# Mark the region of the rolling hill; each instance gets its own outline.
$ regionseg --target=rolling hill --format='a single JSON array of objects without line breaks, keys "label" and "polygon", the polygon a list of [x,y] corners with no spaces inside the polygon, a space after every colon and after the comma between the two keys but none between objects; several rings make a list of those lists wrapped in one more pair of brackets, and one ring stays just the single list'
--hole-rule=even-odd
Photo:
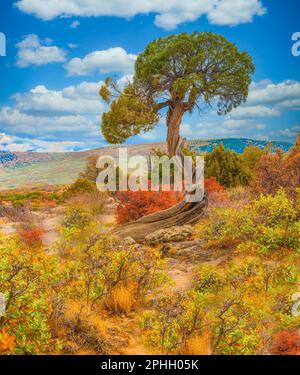
[{"label": "rolling hill", "polygon": [[[13,153],[9,152],[0,152],[0,190],[36,187],[41,187],[47,185],[59,185],[72,183],[77,177],[80,172],[84,171],[86,164],[88,158],[93,155],[110,155],[117,158],[118,152],[118,146],[109,146],[104,148],[78,152],[51,153],[17,152]],[[246,146],[253,145],[263,148],[270,142],[238,138],[228,138],[226,139],[198,140],[190,141],[191,147],[201,152],[211,152],[213,148],[222,143],[227,148],[241,154]],[[129,155],[139,154],[140,155],[148,155],[153,148],[165,148],[165,143],[147,143],[136,145],[126,145]],[[274,147],[280,147],[286,151],[293,145],[286,142],[272,142]]]}]

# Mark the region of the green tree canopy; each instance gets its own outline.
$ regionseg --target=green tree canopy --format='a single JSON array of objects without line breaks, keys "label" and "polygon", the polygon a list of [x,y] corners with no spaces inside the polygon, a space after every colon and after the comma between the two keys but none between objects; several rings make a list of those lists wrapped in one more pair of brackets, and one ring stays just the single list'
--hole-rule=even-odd
[{"label": "green tree canopy", "polygon": [[111,103],[109,110],[103,114],[102,123],[102,132],[108,142],[113,143],[122,143],[131,136],[151,130],[158,123],[160,110],[165,115],[168,129],[168,148],[170,156],[176,155],[181,139],[179,133],[183,115],[187,112],[193,112],[196,106],[200,111],[208,106],[216,107],[217,114],[226,114],[246,100],[254,66],[248,53],[239,51],[237,47],[222,36],[216,34],[196,32],[192,34],[183,33],[158,39],[150,43],[142,54],[138,56],[135,66],[135,72],[133,82],[128,84],[122,92],[118,91],[115,85],[111,79],[107,79],[106,84],[100,90],[100,95],[107,103]]}]

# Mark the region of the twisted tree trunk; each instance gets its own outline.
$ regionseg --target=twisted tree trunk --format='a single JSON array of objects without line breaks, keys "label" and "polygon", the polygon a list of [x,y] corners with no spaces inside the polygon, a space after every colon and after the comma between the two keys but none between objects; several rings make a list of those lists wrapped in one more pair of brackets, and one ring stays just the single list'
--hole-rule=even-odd
[{"label": "twisted tree trunk", "polygon": [[184,106],[182,102],[173,108],[170,108],[167,114],[167,141],[169,157],[178,156],[182,157],[181,151],[184,145],[180,136],[179,132],[182,119],[184,112]]},{"label": "twisted tree trunk", "polygon": [[[182,202],[166,210],[145,216],[134,222],[125,225],[117,229],[116,234],[122,237],[131,237],[137,241],[142,242],[148,234],[160,229],[168,228],[173,226],[190,225],[196,224],[202,216],[204,210],[207,206],[208,202],[208,197],[206,192],[197,193],[197,189],[195,188],[188,192]],[[167,141],[169,157],[179,156],[183,163],[183,149],[185,144],[185,140],[181,138],[179,132],[184,112],[184,103],[180,103],[173,107],[170,107],[167,116]],[[199,194],[199,199],[195,199],[191,202],[191,197],[196,194]]]}]

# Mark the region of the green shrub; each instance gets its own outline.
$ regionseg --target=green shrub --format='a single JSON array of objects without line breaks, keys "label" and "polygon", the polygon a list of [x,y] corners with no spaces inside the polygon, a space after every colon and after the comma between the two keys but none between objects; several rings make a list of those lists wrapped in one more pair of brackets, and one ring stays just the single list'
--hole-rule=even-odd
[{"label": "green shrub", "polygon": [[246,185],[249,183],[251,176],[249,169],[244,165],[235,152],[225,149],[222,143],[214,149],[211,153],[205,153],[205,178],[215,177],[220,184],[228,188],[233,187],[240,185]]},{"label": "green shrub", "polygon": [[85,192],[91,193],[96,191],[96,186],[94,182],[90,180],[83,178],[78,178],[63,194],[63,199],[65,200]]},{"label": "green shrub", "polygon": [[69,229],[74,228],[79,229],[83,229],[87,227],[91,222],[92,219],[90,215],[82,209],[77,207],[71,207],[67,210],[66,215],[63,224],[63,226]]},{"label": "green shrub", "polygon": [[202,237],[206,238],[209,243],[216,246],[225,247],[233,249],[240,249],[251,246],[255,251],[264,253],[281,249],[299,251],[300,247],[299,200],[290,200],[284,190],[280,189],[275,196],[267,195],[261,195],[259,199],[253,201],[240,210],[232,208],[222,208],[214,209],[209,217],[208,221],[199,226]]},{"label": "green shrub", "polygon": [[0,232],[0,291],[4,293],[6,298],[6,315],[1,318],[0,333],[0,354],[33,354],[48,353],[58,349],[58,340],[52,336],[50,324],[51,305],[51,293],[57,284],[57,280],[58,273],[56,260],[52,257],[45,255],[44,250],[24,244],[19,241],[5,237]]}]

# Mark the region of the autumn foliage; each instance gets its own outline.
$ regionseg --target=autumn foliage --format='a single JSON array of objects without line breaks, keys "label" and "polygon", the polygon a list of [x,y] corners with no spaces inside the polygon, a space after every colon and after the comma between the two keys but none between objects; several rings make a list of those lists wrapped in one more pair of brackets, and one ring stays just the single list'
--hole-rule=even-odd
[{"label": "autumn foliage", "polygon": [[15,338],[8,333],[8,328],[6,328],[1,331],[0,332],[0,353],[7,353],[12,352],[14,348],[14,344]]},{"label": "autumn foliage", "polygon": [[215,177],[212,177],[205,179],[204,183],[205,189],[206,189],[208,193],[222,193],[226,190],[223,188],[224,187],[220,185]]},{"label": "autumn foliage", "polygon": [[142,191],[132,192],[134,191],[128,191],[124,192],[119,192],[115,195],[118,200],[117,215],[117,223],[122,224],[136,220],[143,216],[166,209],[167,209],[181,201],[183,199],[183,195],[181,192],[167,191],[160,192]]},{"label": "autumn foliage", "polygon": [[32,228],[26,228],[19,231],[19,237],[22,242],[29,246],[41,245],[42,243],[42,238],[44,234],[44,230],[41,228],[36,227]]},{"label": "autumn foliage", "polygon": [[278,333],[274,336],[272,345],[271,350],[271,354],[278,355],[299,355],[300,353],[300,336],[298,332],[294,330],[295,331],[290,331],[286,330]]},{"label": "autumn foliage", "polygon": [[300,136],[298,136],[295,146],[291,148],[289,152],[285,153],[282,149],[277,149],[275,153],[269,152],[262,156],[254,171],[254,179],[251,185],[254,193],[275,194],[277,190],[281,187],[291,196],[293,196],[296,188],[300,186]]}]

